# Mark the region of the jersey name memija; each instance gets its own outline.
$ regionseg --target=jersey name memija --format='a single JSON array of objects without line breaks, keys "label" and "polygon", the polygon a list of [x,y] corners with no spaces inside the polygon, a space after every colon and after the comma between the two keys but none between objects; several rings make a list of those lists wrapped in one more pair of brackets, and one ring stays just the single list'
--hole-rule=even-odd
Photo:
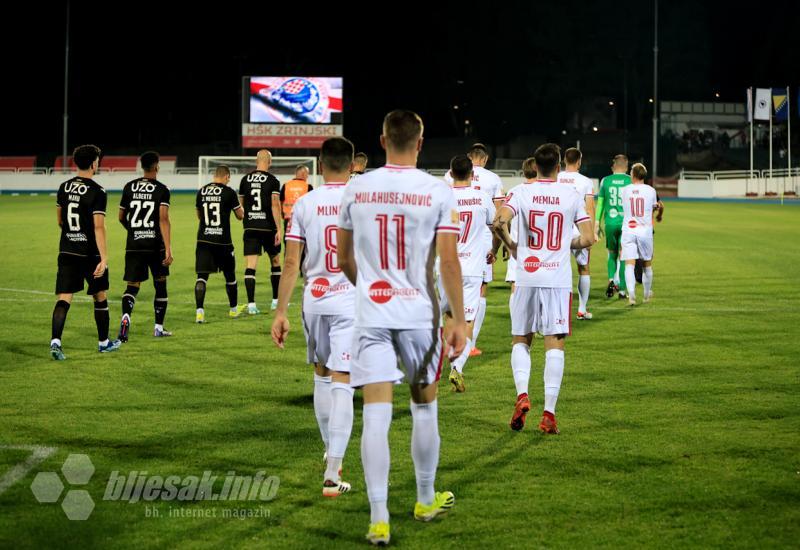
[{"label": "jersey name memija", "polygon": [[90,178],[73,177],[60,185],[57,194],[57,205],[61,207],[61,216],[62,220],[59,252],[79,256],[99,256],[96,240],[94,225],[94,214],[105,214],[107,203],[107,196],[105,190]]},{"label": "jersey name memija", "polygon": [[353,244],[358,273],[356,289],[356,328],[423,329],[438,326],[438,308],[432,274],[436,248],[436,235],[440,232],[459,234],[459,217],[454,193],[451,187],[440,180],[412,166],[387,165],[360,176],[346,187],[340,211],[339,227],[353,232]]},{"label": "jersey name memija", "polygon": [[126,247],[126,251],[158,251],[164,249],[164,245],[160,227],[160,209],[161,205],[169,207],[170,201],[170,191],[165,185],[157,180],[145,178],[139,178],[129,182],[124,186],[120,203],[120,209],[124,211],[128,226],[128,231]]},{"label": "jersey name memija", "polygon": [[200,218],[196,242],[217,245],[232,245],[230,226],[230,213],[241,207],[236,192],[227,185],[213,183],[209,183],[199,190],[196,197],[196,206]]},{"label": "jersey name memija", "polygon": [[355,289],[338,265],[337,252],[337,230],[339,214],[346,184],[330,182],[303,196],[294,204],[291,221],[285,239],[303,242],[306,252],[303,267],[306,281],[304,286],[303,311],[309,314],[354,316],[355,300]]},{"label": "jersey name memija", "polygon": [[622,231],[624,233],[628,232],[640,235],[652,235],[653,230],[653,226],[652,222],[653,212],[657,205],[657,198],[655,189],[649,185],[643,184],[632,184],[622,189],[621,196],[624,212]]},{"label": "jersey name memija", "polygon": [[496,210],[493,201],[489,199],[485,193],[472,187],[453,187],[457,203],[461,228],[458,241],[458,254],[462,270],[462,277],[482,277],[486,263],[486,250],[484,232],[493,222]]},{"label": "jersey name memija", "polygon": [[573,186],[558,183],[551,180],[539,180],[533,183],[517,186],[504,205],[513,211],[518,220],[519,238],[517,244],[517,266],[516,285],[524,287],[563,288],[572,288],[572,275],[570,257],[570,248],[572,237],[572,224],[590,220],[584,208],[584,197],[580,195]]}]

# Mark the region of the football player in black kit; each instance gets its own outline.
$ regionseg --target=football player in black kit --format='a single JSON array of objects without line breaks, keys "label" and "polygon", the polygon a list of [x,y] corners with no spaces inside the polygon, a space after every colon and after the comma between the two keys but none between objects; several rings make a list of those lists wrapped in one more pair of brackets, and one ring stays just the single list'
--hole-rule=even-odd
[{"label": "football player in black kit", "polygon": [[61,184],[57,193],[57,219],[61,232],[55,293],[58,297],[52,316],[52,336],[50,350],[52,358],[56,360],[65,360],[61,339],[67,315],[74,293],[84,290],[84,282],[88,283],[88,294],[94,297],[94,313],[98,336],[98,351],[104,353],[116,351],[120,345],[119,340],[110,341],[108,337],[109,325],[109,312],[107,298],[109,283],[107,260],[105,216],[107,197],[104,189],[91,179],[98,170],[101,152],[95,145],[84,145],[76,148],[73,153],[73,160],[78,169],[77,176]]},{"label": "football player in black kit", "polygon": [[159,154],[149,150],[140,157],[140,163],[144,173],[142,177],[129,182],[124,187],[120,203],[119,220],[128,232],[125,259],[125,271],[123,280],[128,284],[122,299],[122,314],[118,339],[122,342],[128,341],[132,313],[141,282],[148,280],[148,272],[152,273],[155,292],[154,304],[155,318],[154,337],[172,337],[171,332],[165,330],[163,325],[168,303],[167,292],[167,277],[169,273],[169,266],[173,260],[171,248],[171,229],[169,216],[170,190],[156,179],[159,169]]},{"label": "football player in black kit", "polygon": [[244,211],[243,228],[244,226],[243,240],[246,265],[245,276],[245,284],[248,301],[248,314],[253,315],[260,313],[255,302],[256,270],[258,258],[264,250],[269,256],[271,261],[272,309],[277,308],[277,295],[281,273],[280,256],[282,236],[282,226],[275,220],[281,220],[280,183],[277,178],[268,172],[271,165],[271,154],[267,149],[258,151],[256,159],[256,170],[247,173],[241,180],[239,191],[239,201]]},{"label": "football player in black kit", "polygon": [[226,289],[230,306],[229,317],[234,318],[239,317],[237,283],[235,275],[235,260],[230,228],[230,212],[234,213],[237,219],[243,220],[243,211],[235,191],[228,187],[230,179],[230,169],[226,166],[217,166],[212,182],[204,186],[198,191],[196,198],[196,206],[199,223],[196,250],[196,268],[197,278],[195,288],[196,310],[196,323],[205,323],[205,318],[203,306],[208,278],[210,273],[222,271],[226,282]]}]

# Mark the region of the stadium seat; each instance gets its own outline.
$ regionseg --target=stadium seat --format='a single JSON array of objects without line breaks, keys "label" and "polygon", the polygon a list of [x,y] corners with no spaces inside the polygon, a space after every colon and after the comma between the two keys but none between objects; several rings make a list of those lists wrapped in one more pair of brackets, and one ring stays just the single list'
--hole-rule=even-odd
[{"label": "stadium seat", "polygon": [[36,158],[35,156],[2,156],[0,159],[0,171],[31,171],[35,168]]}]

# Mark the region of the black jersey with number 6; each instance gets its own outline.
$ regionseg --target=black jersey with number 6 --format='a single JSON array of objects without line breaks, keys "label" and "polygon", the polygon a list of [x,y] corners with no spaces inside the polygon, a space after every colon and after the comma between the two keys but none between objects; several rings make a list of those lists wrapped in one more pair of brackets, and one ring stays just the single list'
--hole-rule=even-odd
[{"label": "black jersey with number 6", "polygon": [[80,256],[95,256],[99,255],[95,237],[94,222],[94,214],[100,214],[105,215],[107,200],[106,192],[100,185],[88,178],[75,177],[61,184],[57,193],[57,204],[61,209],[61,234],[59,252]]},{"label": "black jersey with number 6", "polygon": [[160,229],[160,209],[162,205],[169,207],[170,191],[164,184],[154,179],[139,178],[129,182],[124,186],[120,203],[120,209],[125,211],[128,229],[126,251],[161,251],[164,247],[163,240]]},{"label": "black jersey with number 6", "polygon": [[256,170],[245,175],[240,182],[239,192],[244,208],[244,214],[243,225],[244,229],[249,230],[276,231],[276,226],[272,210],[272,196],[280,194],[280,182],[276,177],[266,171]]},{"label": "black jersey with number 6", "polygon": [[230,226],[230,213],[240,207],[236,192],[225,184],[209,183],[199,190],[196,197],[196,207],[199,212],[200,220],[196,242],[221,245],[232,245]]}]

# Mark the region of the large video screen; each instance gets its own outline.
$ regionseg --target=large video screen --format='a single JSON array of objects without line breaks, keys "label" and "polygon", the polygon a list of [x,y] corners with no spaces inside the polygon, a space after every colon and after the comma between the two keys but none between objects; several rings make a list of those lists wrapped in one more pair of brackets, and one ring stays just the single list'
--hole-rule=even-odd
[{"label": "large video screen", "polygon": [[309,124],[341,124],[343,103],[342,95],[343,81],[342,77],[312,77],[291,76],[287,77],[249,77],[249,112],[245,114],[248,123]]}]

